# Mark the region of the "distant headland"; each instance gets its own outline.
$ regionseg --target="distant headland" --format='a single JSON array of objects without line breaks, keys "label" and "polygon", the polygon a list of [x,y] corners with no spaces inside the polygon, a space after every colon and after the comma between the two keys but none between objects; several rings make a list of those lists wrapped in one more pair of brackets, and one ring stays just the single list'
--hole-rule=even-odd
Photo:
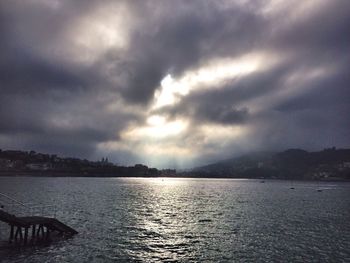
[{"label": "distant headland", "polygon": [[337,149],[334,147],[328,148],[321,151],[314,152],[310,152],[300,149],[291,149],[281,152],[259,152],[248,154],[243,156],[222,161],[193,169],[194,172],[201,176],[220,177],[248,178],[285,179],[312,180],[350,180],[350,149]]},{"label": "distant headland", "polygon": [[236,158],[229,159],[208,165],[191,169],[185,172],[178,172],[174,169],[165,169],[161,170],[154,168],[150,168],[142,164],[137,164],[133,166],[122,166],[111,163],[107,158],[103,158],[99,161],[90,161],[85,159],[60,157],[54,154],[46,154],[33,151],[7,150],[0,150],[0,176],[40,176],[53,177],[57,176],[68,177],[171,177],[210,178],[254,178],[277,179],[318,180],[350,180],[350,149],[337,149],[334,147],[315,152],[310,152],[300,149],[290,149],[283,152],[260,152],[249,154]]}]

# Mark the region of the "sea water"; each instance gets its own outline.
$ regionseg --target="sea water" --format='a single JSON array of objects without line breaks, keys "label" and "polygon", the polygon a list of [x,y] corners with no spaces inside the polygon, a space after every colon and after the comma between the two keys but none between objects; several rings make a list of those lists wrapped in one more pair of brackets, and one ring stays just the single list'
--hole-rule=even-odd
[{"label": "sea water", "polygon": [[[80,233],[72,238],[57,240],[46,245],[19,247],[3,245],[0,249],[0,262],[243,262],[350,262],[350,184],[342,182],[296,182],[272,180],[252,180],[140,178],[70,178],[0,177],[0,193],[4,193],[24,202],[47,205],[56,205],[57,209],[56,218],[76,229]],[[0,230],[0,240],[7,240],[9,235],[9,227],[1,223]]]}]

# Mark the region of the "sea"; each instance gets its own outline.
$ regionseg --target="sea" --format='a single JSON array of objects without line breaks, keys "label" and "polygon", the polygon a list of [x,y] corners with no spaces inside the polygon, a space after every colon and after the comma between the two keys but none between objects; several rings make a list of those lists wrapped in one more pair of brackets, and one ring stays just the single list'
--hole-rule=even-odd
[{"label": "sea", "polygon": [[79,234],[68,238],[60,238],[49,243],[23,246],[8,245],[9,227],[0,222],[0,262],[133,262],[350,262],[350,182],[328,182],[232,179],[138,178],[116,178],[0,177],[0,192],[25,203],[55,206],[55,214],[56,218],[77,230]]}]

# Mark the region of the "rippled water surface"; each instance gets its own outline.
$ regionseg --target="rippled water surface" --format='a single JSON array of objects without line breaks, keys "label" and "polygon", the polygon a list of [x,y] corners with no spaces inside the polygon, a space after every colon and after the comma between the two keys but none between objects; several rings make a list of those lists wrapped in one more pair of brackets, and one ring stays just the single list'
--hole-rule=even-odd
[{"label": "rippled water surface", "polygon": [[[70,239],[56,241],[46,246],[18,248],[0,248],[0,262],[175,262],[324,262],[350,262],[350,183],[340,183],[293,182],[294,190],[290,190],[291,182],[279,181],[233,180],[189,179],[177,179],[61,178],[0,178],[0,192],[6,193],[20,200],[44,204],[56,204],[59,208],[57,218],[75,228],[80,233]],[[9,228],[5,225],[0,226],[1,239],[7,239]]]}]

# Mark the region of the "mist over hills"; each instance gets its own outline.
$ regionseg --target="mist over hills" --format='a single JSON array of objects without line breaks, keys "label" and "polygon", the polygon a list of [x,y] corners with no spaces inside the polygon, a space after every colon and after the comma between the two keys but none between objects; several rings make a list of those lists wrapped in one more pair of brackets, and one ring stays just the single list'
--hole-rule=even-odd
[{"label": "mist over hills", "polygon": [[291,149],[281,152],[258,152],[235,158],[228,159],[204,166],[192,169],[192,173],[196,173],[206,177],[218,177],[241,178],[265,178],[288,179],[350,179],[350,149],[336,149],[335,147],[316,152],[310,152],[300,149]]}]

